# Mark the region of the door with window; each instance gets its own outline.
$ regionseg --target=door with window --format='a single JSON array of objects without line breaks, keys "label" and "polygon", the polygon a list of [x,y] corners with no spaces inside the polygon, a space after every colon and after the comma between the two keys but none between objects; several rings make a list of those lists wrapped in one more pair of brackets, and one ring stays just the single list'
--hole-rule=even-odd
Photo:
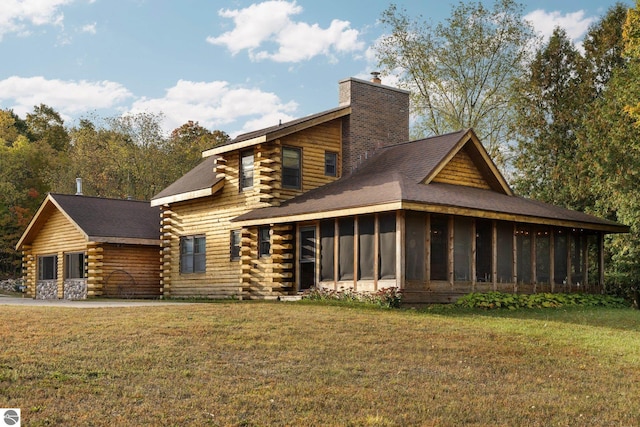
[{"label": "door with window", "polygon": [[299,234],[299,290],[304,290],[316,285],[315,269],[316,261],[316,226],[300,227]]}]

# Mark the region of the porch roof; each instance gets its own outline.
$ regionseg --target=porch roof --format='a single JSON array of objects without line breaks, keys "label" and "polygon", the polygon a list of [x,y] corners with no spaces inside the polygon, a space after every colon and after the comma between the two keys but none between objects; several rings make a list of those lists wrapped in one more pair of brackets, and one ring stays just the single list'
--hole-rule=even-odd
[{"label": "porch roof", "polygon": [[584,228],[609,232],[628,232],[629,228],[621,224],[576,211],[513,195],[494,165],[487,165],[487,178],[495,181],[489,190],[445,183],[430,182],[435,170],[440,170],[451,153],[471,131],[463,131],[388,147],[377,154],[353,174],[285,202],[279,206],[257,209],[233,219],[243,225],[274,223],[310,220],[401,209],[406,209],[532,223]]}]

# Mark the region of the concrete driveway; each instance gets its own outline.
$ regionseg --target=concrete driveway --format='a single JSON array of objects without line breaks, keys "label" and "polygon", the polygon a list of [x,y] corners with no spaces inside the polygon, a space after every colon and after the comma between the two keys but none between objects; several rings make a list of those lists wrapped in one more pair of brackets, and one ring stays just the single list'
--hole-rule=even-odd
[{"label": "concrete driveway", "polygon": [[66,300],[40,300],[24,297],[24,298],[2,295],[0,295],[0,306],[6,305],[23,306],[57,307],[72,308],[93,308],[116,307],[130,307],[155,306],[185,304],[193,304],[188,302],[155,300],[125,300],[113,299],[81,300],[74,301]]}]

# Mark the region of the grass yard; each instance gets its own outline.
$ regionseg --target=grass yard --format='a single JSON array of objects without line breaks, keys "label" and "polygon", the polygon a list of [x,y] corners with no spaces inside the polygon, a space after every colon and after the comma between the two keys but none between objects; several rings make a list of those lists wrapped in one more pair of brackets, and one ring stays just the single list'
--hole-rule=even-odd
[{"label": "grass yard", "polygon": [[448,308],[426,311],[374,309],[313,303],[230,302],[131,308],[97,308],[3,307],[0,316],[1,340],[0,361],[0,407],[21,407],[23,426],[67,425],[240,426],[408,426],[627,426],[640,425],[640,311],[628,309],[560,309],[501,312],[474,312]]}]

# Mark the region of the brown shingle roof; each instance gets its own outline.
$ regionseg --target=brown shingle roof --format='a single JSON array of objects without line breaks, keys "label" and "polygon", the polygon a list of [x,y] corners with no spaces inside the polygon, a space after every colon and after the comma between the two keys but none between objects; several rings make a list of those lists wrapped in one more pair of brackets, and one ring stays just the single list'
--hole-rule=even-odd
[{"label": "brown shingle roof", "polygon": [[160,219],[160,208],[151,208],[149,202],[119,199],[112,199],[75,195],[49,194],[61,208],[84,232],[91,240],[109,238],[160,239],[159,223]]},{"label": "brown shingle roof", "polygon": [[50,193],[39,208],[16,246],[18,250],[25,244],[31,243],[46,224],[53,210],[59,210],[75,225],[88,241],[116,243],[125,243],[149,245],[160,245],[160,209],[151,207],[149,202],[119,199],[110,199],[77,195],[54,194]]},{"label": "brown shingle roof", "polygon": [[502,192],[441,183],[422,184],[423,179],[436,169],[466,133],[463,131],[387,147],[378,153],[353,174],[285,202],[281,206],[258,209],[238,217],[234,221],[261,222],[268,219],[275,222],[277,218],[283,218],[368,207],[372,207],[396,203],[405,206],[412,204],[422,205],[425,209],[436,206],[488,217],[517,217],[521,221],[563,223],[573,223],[611,231],[627,231],[629,227],[579,212],[508,194]]},{"label": "brown shingle roof", "polygon": [[201,161],[198,165],[152,198],[154,200],[204,189],[213,187],[221,178],[216,178],[215,163],[217,156],[210,156]]}]

